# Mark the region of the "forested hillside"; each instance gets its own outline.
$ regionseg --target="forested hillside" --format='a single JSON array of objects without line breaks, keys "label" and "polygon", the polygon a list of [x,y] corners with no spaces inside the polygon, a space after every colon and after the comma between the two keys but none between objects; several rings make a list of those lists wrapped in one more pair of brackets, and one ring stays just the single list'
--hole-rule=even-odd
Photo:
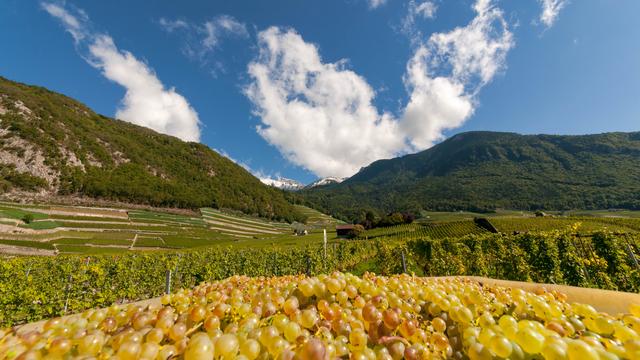
[{"label": "forested hillside", "polygon": [[78,196],[165,207],[197,208],[202,207],[229,208],[265,217],[292,221],[297,218],[294,208],[285,199],[281,191],[264,185],[244,169],[202,144],[184,142],[174,137],[161,134],[146,128],[100,115],[75,100],[43,88],[16,83],[0,77],[0,192],[4,194],[28,194]]},{"label": "forested hillside", "polygon": [[306,190],[301,193],[302,201],[324,212],[346,218],[355,219],[368,209],[380,212],[434,210],[452,211],[457,210],[489,211],[499,208],[531,210],[597,209],[616,208],[640,209],[640,132],[628,133],[612,133],[578,136],[528,135],[492,132],[470,132],[457,135],[425,151],[393,159],[376,161],[342,183]]}]

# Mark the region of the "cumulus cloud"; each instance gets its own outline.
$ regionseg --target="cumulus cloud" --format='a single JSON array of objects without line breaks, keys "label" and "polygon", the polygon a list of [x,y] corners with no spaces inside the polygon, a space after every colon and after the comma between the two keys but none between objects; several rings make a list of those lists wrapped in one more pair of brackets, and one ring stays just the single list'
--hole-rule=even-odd
[{"label": "cumulus cloud", "polygon": [[219,70],[223,67],[221,61],[212,60],[211,57],[215,50],[219,48],[222,40],[226,37],[248,38],[249,34],[246,25],[229,15],[220,15],[200,24],[194,24],[181,19],[173,20],[162,18],[159,21],[160,26],[167,32],[172,33],[182,30],[184,37],[183,53],[192,60],[197,60],[204,66],[209,65],[213,65],[214,69],[213,75],[215,75],[215,70]]},{"label": "cumulus cloud", "polygon": [[477,15],[468,25],[456,28],[449,32],[432,34],[427,42],[419,46],[407,66],[404,82],[410,94],[410,99],[405,109],[401,126],[409,136],[412,146],[418,151],[432,146],[434,142],[442,139],[444,130],[456,128],[463,124],[473,113],[476,103],[475,98],[481,88],[492,80],[498,71],[505,67],[507,53],[514,46],[513,37],[503,16],[503,12],[488,0],[478,0],[473,7]]},{"label": "cumulus cloud", "polygon": [[565,7],[568,1],[566,0],[538,0],[542,7],[542,11],[539,18],[540,22],[548,28],[552,26],[556,21],[560,11]]},{"label": "cumulus cloud", "polygon": [[276,146],[285,157],[295,164],[305,167],[320,176],[345,176],[355,173],[361,166],[377,159],[391,156],[403,148],[404,144],[396,121],[388,114],[380,114],[372,103],[374,91],[364,78],[345,68],[344,62],[330,63],[323,62],[315,45],[306,42],[294,31],[271,27],[258,35],[260,51],[258,59],[250,64],[248,70],[253,81],[244,91],[255,106],[255,114],[261,118],[263,124],[256,129],[264,139]]},{"label": "cumulus cloud", "polygon": [[485,85],[504,67],[506,54],[513,45],[512,36],[503,17],[502,11],[486,0],[479,0],[474,4],[475,17],[468,25],[446,32],[433,34],[417,46],[403,78],[409,97],[406,107],[397,115],[379,111],[374,104],[375,92],[365,79],[345,66],[346,60],[333,63],[323,61],[316,46],[306,42],[295,30],[272,27],[259,33],[259,55],[247,68],[252,81],[246,88],[245,93],[254,105],[254,112],[263,122],[257,128],[258,133],[293,163],[304,167],[321,177],[332,176],[344,177],[352,175],[362,167],[376,160],[427,148],[443,138],[443,131],[458,127],[472,115],[476,106],[476,96],[481,87]]},{"label": "cumulus cloud", "polygon": [[127,90],[116,112],[116,118],[150,128],[156,131],[181,138],[186,141],[199,141],[200,133],[198,115],[185,98],[172,88],[166,88],[148,65],[138,59],[130,52],[118,50],[111,36],[91,31],[88,17],[82,12],[76,9],[66,8],[61,5],[52,3],[42,3],[43,8],[52,16],[60,20],[66,30],[71,33],[82,55],[90,65],[100,70],[105,77],[122,86]]}]

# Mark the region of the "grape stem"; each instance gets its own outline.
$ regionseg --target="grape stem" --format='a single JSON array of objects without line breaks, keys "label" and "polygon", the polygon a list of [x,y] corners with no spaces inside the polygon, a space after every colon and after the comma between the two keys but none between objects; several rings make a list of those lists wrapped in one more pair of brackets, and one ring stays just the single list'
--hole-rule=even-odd
[{"label": "grape stem", "polygon": [[410,343],[405,339],[399,336],[383,336],[378,340],[378,344],[386,345],[395,341],[399,341],[403,343],[408,346],[410,346]]},{"label": "grape stem", "polygon": [[189,336],[199,329],[203,324],[205,322],[201,321],[186,332],[185,336]]}]

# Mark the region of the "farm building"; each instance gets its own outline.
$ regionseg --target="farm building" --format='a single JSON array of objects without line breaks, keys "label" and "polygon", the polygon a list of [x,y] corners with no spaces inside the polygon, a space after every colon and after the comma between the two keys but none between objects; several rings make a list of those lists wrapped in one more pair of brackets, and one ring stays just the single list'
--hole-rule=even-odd
[{"label": "farm building", "polygon": [[349,224],[345,224],[347,225],[337,225],[336,228],[336,233],[338,237],[344,237],[348,236],[350,231],[354,229],[355,225]]}]

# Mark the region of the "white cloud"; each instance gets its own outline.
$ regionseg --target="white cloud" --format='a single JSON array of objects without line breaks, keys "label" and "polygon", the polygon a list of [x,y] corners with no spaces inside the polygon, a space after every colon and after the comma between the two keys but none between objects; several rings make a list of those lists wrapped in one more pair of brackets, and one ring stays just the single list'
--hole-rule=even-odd
[{"label": "white cloud", "polygon": [[216,47],[219,44],[221,36],[228,35],[233,35],[243,37],[248,37],[248,32],[244,23],[241,23],[231,16],[227,15],[220,15],[212,20],[205,22],[201,29],[205,36],[202,41],[202,45],[205,51],[210,51]]},{"label": "white cloud", "polygon": [[411,96],[403,115],[402,126],[405,133],[409,134],[410,142],[417,151],[432,146],[434,142],[442,139],[444,130],[456,128],[463,124],[473,113],[476,105],[475,97],[481,88],[493,79],[497,72],[505,66],[507,52],[514,46],[513,37],[503,17],[503,12],[486,0],[478,0],[474,6],[476,17],[467,25],[445,33],[434,33],[425,44],[420,45],[407,65],[407,71],[404,78],[405,84]]},{"label": "white cloud", "polygon": [[429,66],[432,54],[426,47],[420,47],[409,62],[407,66],[407,72],[404,79],[406,86],[410,92],[409,102],[404,110],[403,117],[401,124],[403,132],[408,135],[410,141],[415,150],[421,150],[432,146],[435,141],[442,139],[444,130],[456,128],[462,125],[466,119],[470,117],[474,110],[473,97],[466,93],[464,85],[452,77],[442,76],[431,76],[431,70]]},{"label": "white cloud", "polygon": [[174,20],[169,20],[165,18],[160,18],[158,22],[164,30],[170,33],[178,29],[184,29],[189,27],[189,24],[185,21],[180,19]]},{"label": "white cloud", "polygon": [[53,16],[59,19],[63,24],[66,31],[70,33],[76,42],[76,43],[84,39],[86,30],[86,24],[88,20],[87,14],[82,11],[77,9],[75,15],[70,14],[67,10],[58,4],[48,3],[42,3],[41,5],[43,9]]},{"label": "white cloud", "polygon": [[51,3],[42,3],[43,8],[51,15],[61,21],[66,30],[72,34],[82,53],[87,62],[101,71],[106,78],[124,87],[127,91],[116,112],[116,118],[147,127],[162,133],[178,137],[186,141],[199,141],[200,133],[198,115],[185,98],[172,88],[167,89],[148,66],[129,52],[119,50],[110,36],[90,31],[87,16],[76,10],[74,14],[60,5]]},{"label": "white cloud", "polygon": [[434,18],[437,7],[432,1],[424,1],[416,6],[415,9],[415,14],[420,16],[426,19]]},{"label": "white cloud", "polygon": [[539,20],[548,28],[552,26],[557,19],[560,11],[567,5],[568,1],[566,0],[538,0],[542,7],[542,11],[540,15]]},{"label": "white cloud", "polygon": [[369,6],[371,9],[375,9],[383,5],[388,1],[386,0],[368,0]]},{"label": "white cloud", "polygon": [[131,53],[118,50],[110,37],[105,35],[97,35],[89,48],[92,66],[100,69],[105,77],[126,88],[126,93],[116,113],[117,118],[139,125],[147,127],[162,133],[172,135],[187,141],[199,141],[200,132],[198,115],[183,96],[177,93],[173,88],[167,89],[148,66],[134,57]]},{"label": "white cloud", "polygon": [[408,35],[413,43],[418,43],[423,40],[423,36],[422,31],[418,30],[415,23],[417,18],[428,19],[434,19],[437,9],[435,2],[428,0],[421,2],[417,2],[414,0],[410,0],[407,5],[408,7],[407,14],[402,21],[401,31]]},{"label": "white cloud", "polygon": [[387,114],[380,114],[372,103],[374,92],[365,79],[344,67],[343,62],[323,63],[315,46],[306,42],[294,31],[272,27],[259,34],[260,55],[258,59],[249,65],[249,73],[254,81],[244,90],[255,106],[255,114],[261,118],[263,125],[257,128],[260,135],[271,144],[276,146],[285,157],[295,164],[302,166],[323,177],[331,175],[344,176],[353,174],[362,166],[377,159],[392,156],[405,146],[396,122]]},{"label": "white cloud", "polygon": [[418,45],[403,77],[409,96],[408,103],[399,116],[379,111],[373,103],[375,92],[363,77],[344,67],[345,61],[330,63],[323,62],[315,45],[306,42],[294,31],[272,27],[259,33],[259,55],[247,68],[252,81],[244,91],[254,105],[254,112],[263,122],[257,129],[258,133],[293,163],[302,166],[320,176],[350,176],[372,161],[426,148],[443,138],[443,130],[459,127],[472,115],[476,106],[476,96],[481,87],[488,83],[504,66],[506,54],[514,44],[501,10],[486,0],[478,0],[473,7],[477,16],[467,25],[445,33],[436,33]]},{"label": "white cloud", "polygon": [[223,38],[228,37],[248,38],[249,34],[246,25],[229,15],[219,15],[201,24],[190,23],[180,19],[176,20],[169,20],[163,17],[159,21],[160,26],[166,31],[171,33],[177,30],[182,30],[184,35],[183,53],[191,59],[199,61],[203,66],[208,65],[213,65],[212,74],[224,67],[220,61],[212,61],[211,55],[220,45]]}]

